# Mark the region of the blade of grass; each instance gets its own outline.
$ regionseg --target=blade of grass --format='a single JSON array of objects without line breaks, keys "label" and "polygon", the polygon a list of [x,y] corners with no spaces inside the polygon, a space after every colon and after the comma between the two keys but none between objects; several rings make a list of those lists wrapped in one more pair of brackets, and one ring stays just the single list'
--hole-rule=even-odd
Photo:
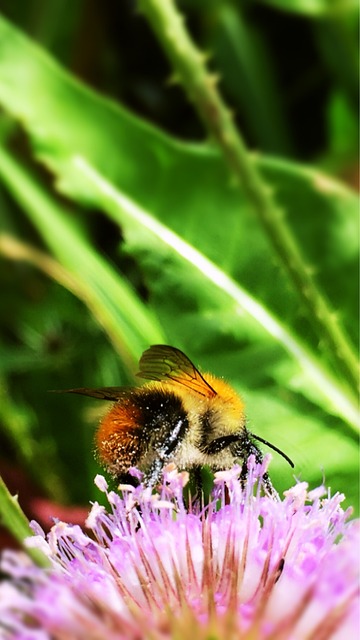
[{"label": "blade of grass", "polygon": [[27,519],[18,502],[17,496],[12,496],[0,475],[0,522],[23,547],[26,552],[37,565],[41,567],[49,567],[50,564],[47,558],[41,550],[37,548],[27,547],[24,543],[25,539],[34,535]]},{"label": "blade of grass", "polygon": [[234,108],[246,118],[247,124],[258,147],[267,152],[289,156],[291,151],[291,146],[287,123],[281,104],[281,93],[276,85],[275,75],[272,68],[271,53],[260,33],[243,17],[246,12],[239,4],[235,6],[232,2],[217,3],[213,10],[212,19],[209,26],[210,37],[206,46],[213,50],[221,70],[222,83],[234,102]]}]

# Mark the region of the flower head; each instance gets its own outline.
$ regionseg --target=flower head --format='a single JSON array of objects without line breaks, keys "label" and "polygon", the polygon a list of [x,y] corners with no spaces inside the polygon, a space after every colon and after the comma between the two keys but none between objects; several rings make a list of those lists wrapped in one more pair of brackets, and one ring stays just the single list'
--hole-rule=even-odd
[{"label": "flower head", "polygon": [[258,466],[250,457],[248,480],[245,488],[239,482],[240,466],[216,475],[210,503],[206,506],[198,502],[186,507],[183,496],[188,475],[168,466],[159,493],[153,495],[148,488],[123,486],[120,495],[108,489],[104,477],[96,477],[97,486],[108,495],[109,509],[94,503],[87,520],[90,536],[77,527],[58,521],[47,536],[34,524],[36,535],[27,542],[44,550],[50,560],[50,568],[46,570],[35,567],[20,554],[7,552],[3,557],[1,569],[9,577],[0,588],[0,636],[25,640],[66,639],[159,639],[190,637],[228,639],[295,640],[332,638],[336,640],[357,638],[359,547],[359,522],[348,520],[349,513],[341,509],[342,495],[330,497],[323,486],[309,493],[306,483],[298,483],[286,492],[284,500],[276,499],[261,492],[266,463]]}]

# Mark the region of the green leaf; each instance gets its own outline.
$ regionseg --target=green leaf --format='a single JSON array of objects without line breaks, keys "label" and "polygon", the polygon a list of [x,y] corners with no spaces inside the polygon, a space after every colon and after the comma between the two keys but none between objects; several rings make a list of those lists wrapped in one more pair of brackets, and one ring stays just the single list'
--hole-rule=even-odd
[{"label": "green leaf", "polygon": [[87,194],[93,193],[94,201],[101,206],[121,224],[126,233],[126,238],[129,248],[143,263],[149,278],[149,287],[153,281],[166,300],[173,290],[174,297],[179,298],[179,288],[181,282],[185,284],[187,300],[211,300],[212,306],[228,307],[232,302],[234,315],[241,314],[242,320],[241,332],[248,323],[256,338],[272,336],[293,356],[296,374],[290,375],[291,366],[287,365],[288,386],[302,388],[302,383],[305,394],[321,403],[325,401],[328,408],[347,418],[351,424],[356,425],[357,413],[353,411],[340,384],[330,376],[320,361],[305,348],[297,336],[282,322],[278,320],[267,310],[265,306],[255,299],[223,269],[210,260],[196,248],[144,211],[118,191],[91,168],[79,157],[74,163],[74,175],[77,168],[83,177],[88,177]]}]

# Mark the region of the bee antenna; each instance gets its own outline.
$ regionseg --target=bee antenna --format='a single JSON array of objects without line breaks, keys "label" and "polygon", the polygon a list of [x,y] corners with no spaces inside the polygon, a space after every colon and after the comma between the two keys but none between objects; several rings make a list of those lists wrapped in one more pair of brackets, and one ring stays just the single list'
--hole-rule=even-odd
[{"label": "bee antenna", "polygon": [[266,445],[275,451],[283,457],[289,464],[292,468],[294,468],[294,464],[290,458],[282,451],[278,448],[266,440],[260,437],[253,434],[252,433],[253,438],[258,441]]}]

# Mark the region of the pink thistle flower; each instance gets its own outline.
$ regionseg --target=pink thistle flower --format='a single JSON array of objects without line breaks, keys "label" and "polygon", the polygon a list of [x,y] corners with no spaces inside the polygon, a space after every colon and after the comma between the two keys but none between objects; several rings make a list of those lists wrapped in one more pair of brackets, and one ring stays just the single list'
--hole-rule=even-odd
[{"label": "pink thistle flower", "polygon": [[248,481],[245,488],[239,482],[240,467],[216,474],[211,500],[207,507],[195,502],[187,509],[183,496],[188,477],[170,466],[165,469],[163,483],[157,495],[143,487],[122,486],[121,495],[109,490],[105,479],[97,475],[96,484],[107,495],[109,510],[95,502],[86,521],[92,537],[77,527],[58,521],[46,538],[38,525],[33,524],[36,535],[27,542],[42,549],[50,560],[49,570],[35,567],[25,555],[8,551],[2,557],[1,570],[7,577],[0,586],[0,637],[9,640],[101,640],[164,640],[172,638],[271,640],[354,640],[359,637],[359,521],[348,521],[350,511],[341,510],[342,495],[329,496],[324,487],[309,492],[306,482],[298,483],[287,491],[283,500],[264,494],[261,483],[267,464],[257,465],[250,457]]}]

